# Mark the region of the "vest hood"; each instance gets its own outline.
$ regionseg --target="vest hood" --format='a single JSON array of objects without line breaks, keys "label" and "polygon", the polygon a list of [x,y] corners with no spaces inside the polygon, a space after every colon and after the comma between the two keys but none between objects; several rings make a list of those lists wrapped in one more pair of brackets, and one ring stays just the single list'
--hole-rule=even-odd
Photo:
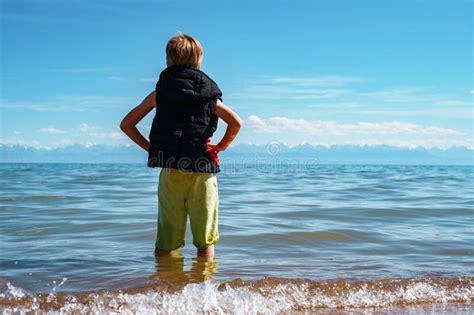
[{"label": "vest hood", "polygon": [[161,72],[159,81],[157,82],[156,89],[157,95],[166,99],[167,102],[182,104],[189,104],[193,105],[197,104],[201,104],[211,98],[222,95],[222,93],[215,82],[202,71],[193,67],[185,66],[171,65]]}]

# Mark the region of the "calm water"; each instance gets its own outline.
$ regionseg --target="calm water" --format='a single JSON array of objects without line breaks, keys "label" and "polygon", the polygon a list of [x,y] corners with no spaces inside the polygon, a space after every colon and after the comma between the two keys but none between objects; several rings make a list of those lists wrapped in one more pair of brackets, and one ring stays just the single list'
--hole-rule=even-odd
[{"label": "calm water", "polygon": [[158,171],[139,164],[0,164],[0,308],[3,312],[28,310],[85,311],[101,312],[114,311],[178,313],[206,311],[213,313],[274,313],[292,311],[379,309],[387,310],[402,306],[416,312],[416,306],[429,302],[422,310],[473,311],[471,302],[474,298],[474,167],[446,166],[344,166],[316,165],[305,167],[294,165],[226,165],[218,178],[220,199],[219,226],[221,240],[216,247],[216,261],[197,261],[190,233],[184,249],[174,257],[156,260],[153,253],[156,228]]}]

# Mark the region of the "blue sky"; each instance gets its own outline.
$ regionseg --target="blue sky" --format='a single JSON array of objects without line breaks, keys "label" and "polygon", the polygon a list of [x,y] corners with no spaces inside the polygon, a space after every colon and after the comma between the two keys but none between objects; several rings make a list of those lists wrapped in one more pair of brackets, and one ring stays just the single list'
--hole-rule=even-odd
[{"label": "blue sky", "polygon": [[[216,80],[223,91],[223,100],[244,119],[244,127],[236,143],[255,143],[282,142],[292,145],[307,143],[328,145],[339,144],[384,144],[402,147],[440,147],[463,146],[474,148],[473,114],[472,1],[141,1],[122,0],[70,1],[1,0],[1,84],[0,103],[2,143],[52,147],[76,143],[87,144],[103,143],[116,145],[131,143],[119,132],[118,125],[123,116],[153,90],[159,74],[165,67],[165,46],[168,39],[180,31],[196,36],[204,47],[203,70]],[[138,125],[143,134],[148,134],[153,113]],[[222,135],[225,127],[221,122],[217,136]]]}]

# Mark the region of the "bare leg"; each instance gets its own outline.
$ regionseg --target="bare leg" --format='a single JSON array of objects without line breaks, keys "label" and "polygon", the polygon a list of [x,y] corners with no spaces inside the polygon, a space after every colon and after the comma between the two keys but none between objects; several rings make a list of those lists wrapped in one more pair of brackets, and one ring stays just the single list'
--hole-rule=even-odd
[{"label": "bare leg", "polygon": [[198,249],[197,252],[197,256],[200,257],[214,257],[215,253],[214,249],[214,245],[212,245],[204,249]]},{"label": "bare leg", "polygon": [[167,251],[156,248],[155,249],[155,256],[170,256],[171,252],[172,251]]}]

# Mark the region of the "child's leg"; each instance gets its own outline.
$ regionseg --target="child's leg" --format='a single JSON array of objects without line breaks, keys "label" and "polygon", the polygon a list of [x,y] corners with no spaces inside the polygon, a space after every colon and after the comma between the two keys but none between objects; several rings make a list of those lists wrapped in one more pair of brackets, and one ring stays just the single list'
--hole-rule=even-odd
[{"label": "child's leg", "polygon": [[155,246],[155,255],[162,256],[166,256],[172,251],[180,248],[185,245],[185,239],[187,216],[185,209],[185,188],[190,185],[186,183],[186,179],[179,173],[173,170],[165,169],[161,169],[158,190],[158,208],[157,235]]},{"label": "child's leg", "polygon": [[214,245],[210,245],[209,247],[202,249],[197,248],[197,256],[200,257],[211,257],[215,255]]},{"label": "child's leg", "polygon": [[155,247],[155,252],[154,250],[155,256],[170,256],[173,251],[170,251],[162,250],[157,247]]},{"label": "child's leg", "polygon": [[190,217],[191,228],[193,236],[193,243],[197,248],[197,256],[214,256],[214,244],[218,242],[219,238],[218,227],[218,198],[217,175],[213,173],[196,173],[193,184],[187,197],[185,205]]}]

